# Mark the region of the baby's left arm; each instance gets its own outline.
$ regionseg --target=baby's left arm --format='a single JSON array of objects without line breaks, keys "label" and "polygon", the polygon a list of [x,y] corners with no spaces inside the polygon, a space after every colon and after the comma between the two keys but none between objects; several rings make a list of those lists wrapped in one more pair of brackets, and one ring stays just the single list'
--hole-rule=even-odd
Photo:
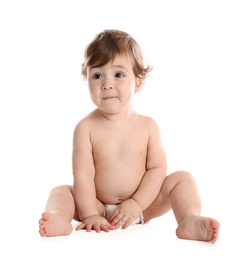
[{"label": "baby's left arm", "polygon": [[124,229],[129,226],[132,222],[136,218],[140,215],[141,211],[143,211],[150,206],[151,203],[155,200],[159,193],[162,185],[166,177],[167,173],[167,162],[165,153],[162,142],[160,133],[159,128],[155,121],[149,118],[149,138],[147,156],[146,168],[147,170],[142,180],[138,189],[131,199],[129,199],[120,204],[119,208],[116,210],[109,220],[112,225],[116,225],[118,227],[122,225]]},{"label": "baby's left arm", "polygon": [[155,200],[159,193],[162,185],[167,175],[167,163],[165,151],[163,145],[159,128],[157,124],[154,120],[150,119],[149,126],[150,124],[149,131],[149,138],[147,154],[147,159],[146,168],[147,170],[144,176],[136,193],[131,198],[136,201],[143,211],[150,206],[151,203]]}]

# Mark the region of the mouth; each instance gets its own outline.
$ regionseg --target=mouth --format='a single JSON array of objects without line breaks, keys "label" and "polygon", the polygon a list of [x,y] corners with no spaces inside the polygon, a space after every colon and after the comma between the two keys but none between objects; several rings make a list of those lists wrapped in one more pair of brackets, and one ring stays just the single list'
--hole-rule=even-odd
[{"label": "mouth", "polygon": [[106,100],[109,99],[113,99],[118,97],[115,96],[110,96],[102,98]]}]

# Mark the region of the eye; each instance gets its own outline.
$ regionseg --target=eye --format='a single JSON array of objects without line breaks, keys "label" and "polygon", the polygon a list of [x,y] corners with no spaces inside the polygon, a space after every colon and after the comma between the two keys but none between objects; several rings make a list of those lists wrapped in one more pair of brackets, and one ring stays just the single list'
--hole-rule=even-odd
[{"label": "eye", "polygon": [[99,74],[94,74],[93,77],[95,79],[101,79],[103,77]]},{"label": "eye", "polygon": [[115,76],[116,78],[120,78],[124,77],[124,74],[122,73],[116,73]]}]

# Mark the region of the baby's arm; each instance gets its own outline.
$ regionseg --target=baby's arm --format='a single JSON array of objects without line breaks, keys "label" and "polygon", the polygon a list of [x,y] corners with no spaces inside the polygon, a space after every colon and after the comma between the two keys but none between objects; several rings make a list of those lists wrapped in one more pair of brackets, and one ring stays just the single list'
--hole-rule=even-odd
[{"label": "baby's arm", "polygon": [[74,174],[73,192],[79,216],[83,224],[77,227],[77,230],[84,229],[91,232],[91,229],[95,229],[98,233],[101,230],[108,231],[108,226],[111,226],[107,222],[105,218],[101,217],[97,209],[95,184],[94,180],[95,174],[95,170],[93,158],[92,153],[92,146],[90,140],[90,136],[89,127],[86,120],[82,120],[77,126],[74,133],[73,148],[73,176]]},{"label": "baby's arm", "polygon": [[119,208],[114,212],[109,221],[111,224],[116,226],[116,228],[123,226],[123,229],[127,228],[140,214],[142,210],[143,212],[153,202],[158,195],[160,191],[162,185],[166,177],[167,173],[167,164],[165,152],[163,146],[159,129],[156,123],[150,118],[149,125],[150,125],[149,132],[149,139],[147,157],[147,166],[146,164],[147,171],[144,176],[136,193],[129,199],[120,204]]},{"label": "baby's arm", "polygon": [[147,156],[147,160],[146,167],[147,171],[144,176],[137,191],[131,198],[136,201],[143,211],[150,206],[150,205],[155,199],[159,193],[162,185],[167,175],[167,163],[165,151],[163,145],[159,128],[155,121],[151,120],[151,124],[149,132],[149,138]]}]

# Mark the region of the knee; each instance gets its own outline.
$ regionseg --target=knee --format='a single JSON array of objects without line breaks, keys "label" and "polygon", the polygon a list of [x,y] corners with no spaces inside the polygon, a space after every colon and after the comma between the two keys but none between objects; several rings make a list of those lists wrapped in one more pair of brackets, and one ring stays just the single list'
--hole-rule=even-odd
[{"label": "knee", "polygon": [[177,171],[172,173],[167,176],[162,187],[162,191],[166,192],[166,194],[170,193],[170,191],[174,189],[174,188],[179,182],[183,182],[190,181],[194,180],[194,178],[192,174],[186,171]]},{"label": "knee", "polygon": [[176,171],[172,173],[166,178],[174,179],[173,180],[177,182],[182,180],[193,179],[195,178],[193,176],[190,172],[186,171]]},{"label": "knee", "polygon": [[62,193],[67,192],[72,192],[72,188],[71,185],[58,185],[60,186],[56,186],[56,187],[52,189],[51,193],[57,192],[55,193],[60,192],[64,192]]}]

